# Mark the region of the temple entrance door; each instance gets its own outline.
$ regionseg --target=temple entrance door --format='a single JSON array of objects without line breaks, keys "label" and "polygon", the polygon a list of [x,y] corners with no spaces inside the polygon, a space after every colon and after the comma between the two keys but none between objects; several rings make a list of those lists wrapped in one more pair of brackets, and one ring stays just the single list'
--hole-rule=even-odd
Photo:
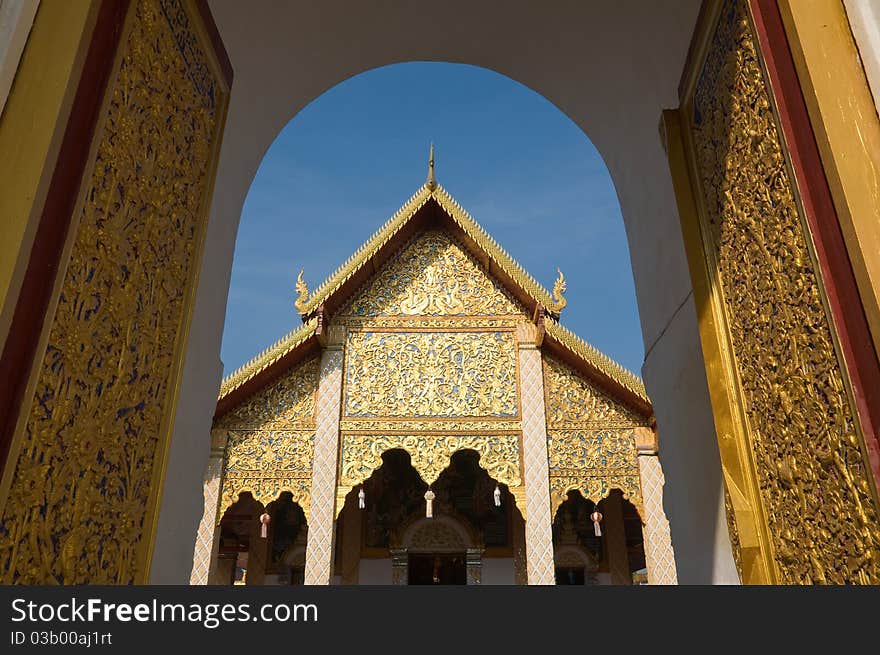
[{"label": "temple entrance door", "polygon": [[410,554],[408,560],[408,585],[467,585],[466,554],[462,553]]}]

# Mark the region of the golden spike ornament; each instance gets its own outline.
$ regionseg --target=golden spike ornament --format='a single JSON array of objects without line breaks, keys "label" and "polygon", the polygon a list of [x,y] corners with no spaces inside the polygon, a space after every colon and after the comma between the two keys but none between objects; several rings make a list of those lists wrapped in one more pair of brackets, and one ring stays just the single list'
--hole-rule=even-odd
[{"label": "golden spike ornament", "polygon": [[428,175],[426,181],[426,186],[433,191],[437,187],[437,183],[434,170],[434,147],[433,142],[430,146],[429,161],[429,170]]},{"label": "golden spike ornament", "polygon": [[302,314],[309,296],[309,291],[306,283],[304,280],[304,269],[301,269],[298,275],[295,286],[298,296],[294,303],[295,307],[300,314]]},{"label": "golden spike ornament", "polygon": [[567,284],[564,276],[559,268],[557,268],[558,276],[554,284],[552,296],[553,302],[549,308],[552,311],[558,313],[562,311],[567,304],[567,300],[563,297],[567,289]]}]

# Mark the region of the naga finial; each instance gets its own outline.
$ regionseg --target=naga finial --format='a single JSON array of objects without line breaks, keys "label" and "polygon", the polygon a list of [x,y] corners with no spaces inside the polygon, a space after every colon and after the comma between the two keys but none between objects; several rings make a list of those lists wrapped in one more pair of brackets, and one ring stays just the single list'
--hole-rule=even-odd
[{"label": "naga finial", "polygon": [[433,191],[437,187],[437,183],[434,170],[434,146],[432,142],[430,146],[429,163],[429,168],[428,175],[426,181],[426,185],[429,189]]},{"label": "naga finial", "polygon": [[299,295],[294,302],[294,306],[302,315],[303,309],[309,296],[309,291],[306,283],[303,278],[304,272],[302,268],[298,275],[295,286],[296,290]]},{"label": "naga finial", "polygon": [[563,297],[567,289],[567,284],[564,276],[559,268],[557,268],[558,276],[554,284],[552,297],[554,302],[550,309],[555,312],[561,312],[567,304],[567,300]]}]

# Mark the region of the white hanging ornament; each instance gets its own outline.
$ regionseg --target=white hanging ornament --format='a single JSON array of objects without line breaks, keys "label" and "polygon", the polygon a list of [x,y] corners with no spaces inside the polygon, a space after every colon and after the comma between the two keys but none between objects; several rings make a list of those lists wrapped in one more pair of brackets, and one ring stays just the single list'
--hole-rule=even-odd
[{"label": "white hanging ornament", "polygon": [[496,507],[501,507],[501,491],[497,483],[493,493],[494,503]]},{"label": "white hanging ornament", "polygon": [[268,530],[268,526],[270,522],[271,518],[268,513],[264,512],[260,517],[261,529],[260,535],[263,539],[267,538]]},{"label": "white hanging ornament", "polygon": [[433,518],[433,501],[435,498],[435,494],[429,488],[424,495],[426,502],[426,518]]},{"label": "white hanging ornament", "polygon": [[602,534],[600,526],[603,516],[597,509],[589,516],[593,522],[594,526],[595,536],[600,537]]},{"label": "white hanging ornament", "polygon": [[359,490],[358,495],[358,505],[359,509],[364,509],[365,507],[365,492],[363,488],[363,487]]}]

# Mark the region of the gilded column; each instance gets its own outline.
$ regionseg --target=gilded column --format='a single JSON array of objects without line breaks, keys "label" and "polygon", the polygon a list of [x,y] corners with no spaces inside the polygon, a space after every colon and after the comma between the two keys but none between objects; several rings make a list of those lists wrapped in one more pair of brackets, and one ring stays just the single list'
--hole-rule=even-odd
[{"label": "gilded column", "polygon": [[341,411],[344,328],[330,326],[322,338],[324,349],[321,359],[316,404],[316,426],[314,444],[310,512],[304,581],[306,585],[328,585],[332,574],[333,549],[339,441],[339,427]]},{"label": "gilded column", "polygon": [[658,454],[657,438],[653,431],[647,428],[637,428],[635,432],[637,448],[644,514],[643,519],[643,531],[648,583],[654,585],[677,585],[677,575],[673,548],[671,541],[669,523],[663,508],[663,489],[665,480]]},{"label": "gilded column", "polygon": [[203,585],[208,584],[209,571],[218,548],[219,509],[219,501],[227,434],[225,430],[213,429],[211,433],[211,448],[203,485],[204,509],[197,533],[190,585]]},{"label": "gilded column", "polygon": [[533,324],[524,323],[517,326],[517,333],[521,391],[523,460],[525,487],[525,526],[527,582],[533,585],[555,585],[549,487],[549,475],[542,363],[539,347],[543,331]]},{"label": "gilded column", "polygon": [[622,494],[619,490],[613,489],[600,505],[600,510],[604,515],[602,525],[605,535],[605,546],[607,550],[607,557],[612,583],[616,585],[632,585],[632,575],[630,570],[623,516]]}]

